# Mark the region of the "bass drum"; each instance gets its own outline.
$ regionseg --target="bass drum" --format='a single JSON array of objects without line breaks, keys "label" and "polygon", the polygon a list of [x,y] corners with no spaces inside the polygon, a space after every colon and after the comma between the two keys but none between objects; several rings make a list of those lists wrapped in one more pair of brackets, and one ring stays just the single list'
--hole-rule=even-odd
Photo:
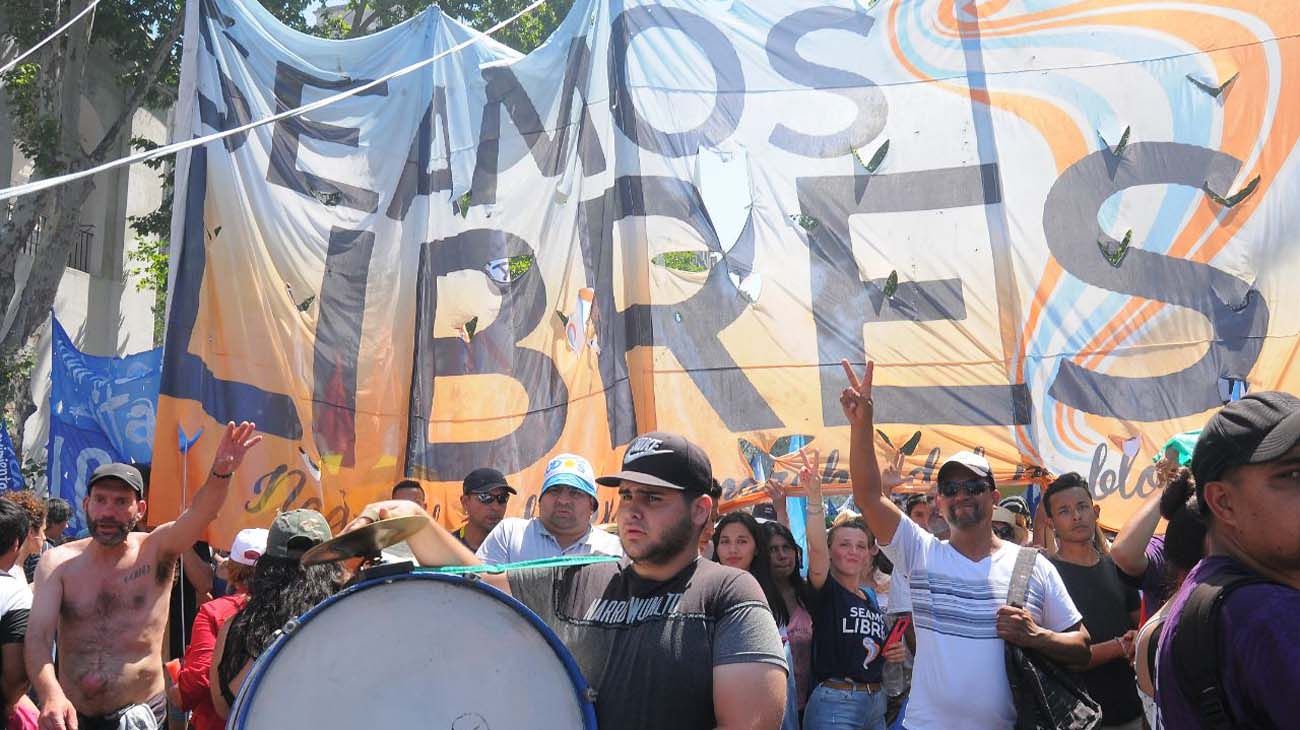
[{"label": "bass drum", "polygon": [[503,730],[534,728],[569,730],[597,728],[588,686],[571,655],[552,631],[523,604],[478,580],[417,570],[362,581],[327,599],[285,627],[285,632],[260,656],[240,690],[227,727],[236,730],[376,730],[386,728],[469,730]]}]

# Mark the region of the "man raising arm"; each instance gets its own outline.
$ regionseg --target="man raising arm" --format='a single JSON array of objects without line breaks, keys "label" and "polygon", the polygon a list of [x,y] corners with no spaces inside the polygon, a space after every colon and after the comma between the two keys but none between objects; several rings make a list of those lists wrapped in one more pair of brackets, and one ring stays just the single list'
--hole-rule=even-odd
[{"label": "man raising arm", "polygon": [[1006,606],[1013,568],[1022,547],[999,539],[992,532],[992,511],[1000,497],[988,461],[981,455],[961,451],[948,458],[937,471],[938,509],[950,526],[950,541],[941,541],[908,519],[882,494],[880,472],[875,454],[872,392],[873,364],[869,362],[861,380],[844,361],[849,386],[841,394],[841,404],[851,428],[850,474],[855,500],[898,574],[908,576],[917,638],[917,653],[907,717],[908,730],[989,730],[1013,727],[1016,716],[1005,669],[1005,642],[1037,650],[1062,664],[1084,666],[1090,655],[1080,615],[1055,568],[1039,554],[1034,561],[1026,603],[1032,610]]},{"label": "man raising arm", "polygon": [[[139,723],[132,727],[156,727],[164,722],[165,705],[161,649],[173,572],[178,556],[193,545],[221,509],[234,474],[248,450],[262,440],[251,423],[229,424],[217,449],[210,475],[190,506],[175,520],[147,533],[132,532],[145,514],[144,485],[139,469],[127,464],[105,464],[92,473],[83,505],[91,536],[47,551],[39,563],[25,652],[26,666],[44,706],[39,721],[43,730],[92,730],[117,727],[124,717]],[[61,664],[56,677],[50,650],[57,630]]]}]

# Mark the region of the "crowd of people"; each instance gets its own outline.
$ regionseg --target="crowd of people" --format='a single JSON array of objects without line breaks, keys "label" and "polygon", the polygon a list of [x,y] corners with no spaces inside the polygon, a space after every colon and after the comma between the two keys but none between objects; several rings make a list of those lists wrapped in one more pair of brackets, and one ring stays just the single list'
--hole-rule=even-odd
[{"label": "crowd of people", "polygon": [[[482,578],[532,609],[568,648],[595,694],[598,723],[607,729],[688,728],[983,730],[1015,727],[1033,696],[1012,686],[1008,646],[1060,670],[1100,712],[1099,726],[1110,728],[1288,728],[1300,719],[1300,662],[1293,661],[1300,628],[1300,401],[1284,393],[1251,393],[1212,416],[1189,454],[1170,449],[1154,470],[1159,488],[1114,535],[1102,529],[1092,488],[1081,474],[1063,473],[1048,484],[1033,512],[1024,497],[1002,495],[989,462],[980,452],[957,452],[941,464],[929,494],[901,484],[902,455],[878,464],[870,363],[861,375],[845,364],[847,382],[840,399],[850,430],[851,503],[829,518],[816,451],[801,450],[797,484],[767,483],[770,505],[718,515],[721,491],[706,453],[682,435],[654,432],[631,441],[617,473],[599,477],[583,456],[562,453],[547,464],[533,518],[504,517],[517,490],[496,468],[476,468],[463,481],[464,526],[448,532],[430,516],[420,482],[400,481],[387,500],[368,505],[344,532],[390,517],[424,518],[401,555],[425,566],[527,564]],[[195,544],[219,511],[243,457],[259,440],[253,424],[230,424],[222,438],[208,480],[176,521],[136,532],[145,512],[146,477],[132,465],[112,464],[94,470],[83,501],[88,537],[64,541],[71,505],[18,492],[0,499],[0,676],[11,728],[221,728],[253,664],[287,622],[341,589],[356,565],[303,565],[302,554],[333,536],[324,516],[307,509],[279,514],[268,529],[241,530],[218,568],[194,585],[193,616],[172,609],[179,565],[198,560]],[[168,620],[191,626],[174,674],[164,664]],[[618,489],[615,524],[596,525],[597,484]],[[581,563],[528,563],[584,554],[619,558]]]}]

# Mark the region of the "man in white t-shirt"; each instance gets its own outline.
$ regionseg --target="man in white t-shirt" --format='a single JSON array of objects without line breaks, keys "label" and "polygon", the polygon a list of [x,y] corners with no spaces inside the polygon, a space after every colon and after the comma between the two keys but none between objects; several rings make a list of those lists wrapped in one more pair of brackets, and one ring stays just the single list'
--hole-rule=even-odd
[{"label": "man in white t-shirt", "polygon": [[871,395],[873,364],[869,361],[861,381],[847,361],[842,363],[850,381],[840,398],[851,429],[850,470],[854,499],[885,553],[907,579],[917,639],[917,649],[905,725],[908,730],[1001,730],[1013,728],[1016,715],[1005,670],[1005,641],[1039,652],[1062,666],[1081,669],[1089,662],[1088,635],[1056,569],[1040,554],[1035,562],[1024,609],[1005,605],[1013,567],[1021,547],[998,539],[992,532],[992,511],[999,498],[988,462],[981,456],[966,451],[954,456],[941,467],[937,477],[939,492],[937,506],[951,526],[950,540],[941,541],[906,518],[882,492],[882,483],[874,446],[873,403]]}]

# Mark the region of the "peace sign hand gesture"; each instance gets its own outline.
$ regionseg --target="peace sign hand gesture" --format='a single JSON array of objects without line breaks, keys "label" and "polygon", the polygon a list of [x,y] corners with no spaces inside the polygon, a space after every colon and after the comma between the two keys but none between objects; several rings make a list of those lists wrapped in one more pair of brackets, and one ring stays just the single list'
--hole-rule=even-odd
[{"label": "peace sign hand gesture", "polygon": [[[799,483],[807,495],[810,504],[821,504],[821,476],[818,469],[820,463],[819,450],[802,449],[798,452],[802,463],[799,473]],[[811,462],[809,457],[811,452]]]},{"label": "peace sign hand gesture", "polygon": [[840,398],[841,406],[850,425],[854,430],[871,429],[873,422],[872,384],[874,369],[874,362],[869,360],[866,364],[863,376],[859,379],[852,365],[845,359],[840,362],[847,376],[849,386],[842,391]]},{"label": "peace sign hand gesture", "polygon": [[255,435],[256,427],[254,423],[242,422],[237,426],[233,421],[227,424],[223,437],[217,448],[212,467],[212,475],[219,478],[226,478],[233,475],[234,471],[239,467],[248,451],[262,440],[262,435]]}]

